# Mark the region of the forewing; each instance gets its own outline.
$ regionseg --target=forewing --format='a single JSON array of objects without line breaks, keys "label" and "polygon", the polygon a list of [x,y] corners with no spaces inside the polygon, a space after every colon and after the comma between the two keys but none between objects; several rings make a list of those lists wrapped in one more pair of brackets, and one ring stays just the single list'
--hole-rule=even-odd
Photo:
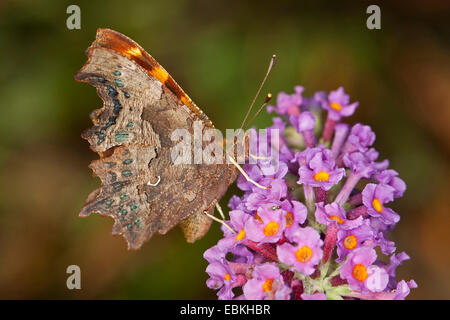
[{"label": "forewing", "polygon": [[88,61],[74,78],[79,81],[87,82],[96,87],[98,94],[104,103],[103,108],[93,111],[91,116],[94,126],[83,133],[82,137],[89,141],[92,149],[100,155],[100,159],[93,161],[90,166],[102,183],[100,188],[91,193],[79,215],[86,216],[93,212],[98,212],[102,215],[114,217],[115,222],[112,233],[124,235],[130,249],[137,249],[156,232],[163,234],[182,221],[188,221],[192,228],[186,234],[189,241],[194,241],[205,234],[211,223],[201,218],[190,218],[211,208],[216,200],[221,197],[235,177],[235,170],[227,165],[216,165],[174,164],[171,158],[171,149],[175,143],[171,139],[171,133],[176,129],[184,129],[192,133],[192,125],[194,121],[201,120],[205,129],[213,127],[210,121],[157,62],[132,40],[115,31],[99,28],[95,41],[88,50]]}]

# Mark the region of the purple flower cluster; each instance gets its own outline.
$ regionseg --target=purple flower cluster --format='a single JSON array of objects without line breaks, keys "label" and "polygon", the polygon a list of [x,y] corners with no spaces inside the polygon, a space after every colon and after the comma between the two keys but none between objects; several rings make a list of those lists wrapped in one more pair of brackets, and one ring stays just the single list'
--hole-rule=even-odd
[{"label": "purple flower cluster", "polygon": [[[242,196],[235,195],[229,200],[230,218],[222,224],[223,238],[203,254],[209,264],[206,270],[209,277],[206,283],[209,288],[218,290],[218,299],[289,299],[300,300],[323,299],[404,299],[417,284],[413,281],[396,281],[395,268],[410,257],[405,252],[397,253],[395,244],[386,237],[401,218],[388,204],[402,195],[407,187],[396,171],[388,169],[389,161],[377,161],[378,153],[372,146],[375,140],[375,134],[370,127],[359,123],[350,128],[347,124],[341,122],[342,118],[353,114],[359,103],[351,103],[348,95],[340,88],[330,93],[318,92],[311,98],[302,97],[304,87],[296,86],[294,94],[279,93],[276,106],[268,106],[268,112],[275,111],[279,116],[273,119],[274,125],[267,129],[281,131],[276,146],[268,139],[266,151],[276,147],[277,162],[259,156],[256,164],[246,164],[243,168],[253,182],[240,175],[237,185],[244,192]],[[322,114],[326,111],[326,119],[322,122]]]}]

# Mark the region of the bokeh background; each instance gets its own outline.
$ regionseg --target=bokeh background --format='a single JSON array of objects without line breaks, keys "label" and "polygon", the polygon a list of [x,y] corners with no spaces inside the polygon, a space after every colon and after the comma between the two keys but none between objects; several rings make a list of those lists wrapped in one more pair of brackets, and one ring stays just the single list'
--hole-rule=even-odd
[{"label": "bokeh background", "polygon": [[[417,299],[450,299],[450,48],[450,3],[446,1],[386,1],[381,4],[382,30],[367,30],[366,25],[368,1],[295,1],[273,0],[248,2],[231,0],[111,1],[62,1],[2,0],[0,7],[0,298],[45,298],[82,299],[95,298],[180,299],[214,299],[216,294],[205,287],[206,273],[202,253],[219,239],[219,226],[215,223],[207,236],[193,245],[185,242],[178,227],[165,236],[155,236],[138,252],[128,252],[123,238],[111,236],[112,219],[93,215],[86,219],[76,217],[88,193],[99,185],[99,180],[92,177],[88,165],[96,156],[79,134],[92,125],[87,115],[102,104],[93,87],[73,81],[73,74],[86,62],[84,51],[94,39],[97,27],[110,27],[132,37],[157,59],[221,129],[238,127],[262,78],[271,54],[278,54],[278,61],[263,92],[292,91],[294,85],[305,85],[307,96],[320,89],[331,90],[343,85],[360,106],[349,121],[369,123],[378,134],[375,146],[407,183],[408,189],[403,198],[396,201],[392,207],[403,216],[392,235],[400,250],[405,250],[412,258],[399,269],[399,278],[415,279],[420,286],[409,297]],[[66,287],[66,267],[72,264],[80,265],[82,272],[82,290],[69,291]],[[66,9],[71,3],[81,6],[81,30],[68,30]],[[271,124],[270,116],[262,113],[254,124],[263,127]],[[228,197],[237,190],[232,188],[221,204],[225,208]]]}]

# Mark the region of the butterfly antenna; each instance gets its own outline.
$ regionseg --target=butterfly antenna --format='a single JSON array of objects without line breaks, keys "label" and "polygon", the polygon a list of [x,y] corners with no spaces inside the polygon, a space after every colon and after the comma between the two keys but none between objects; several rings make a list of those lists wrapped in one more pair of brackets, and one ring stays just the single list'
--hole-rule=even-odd
[{"label": "butterfly antenna", "polygon": [[246,121],[260,92],[265,83],[267,79],[269,74],[270,74],[271,70],[275,63],[276,59],[276,55],[272,55],[267,71],[264,78],[263,79],[253,100],[241,124],[240,128],[243,128]]},{"label": "butterfly antenna", "polygon": [[272,94],[270,93],[268,93],[265,100],[258,110],[257,111],[249,121],[247,125],[247,127],[249,127],[253,121],[257,116],[263,109],[268,103],[271,99],[272,98]]}]

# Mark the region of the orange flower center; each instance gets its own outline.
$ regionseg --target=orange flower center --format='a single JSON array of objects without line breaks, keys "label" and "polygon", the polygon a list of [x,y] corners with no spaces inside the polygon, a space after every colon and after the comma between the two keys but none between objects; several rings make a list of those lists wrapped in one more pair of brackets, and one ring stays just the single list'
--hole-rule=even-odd
[{"label": "orange flower center", "polygon": [[343,108],[342,107],[339,103],[335,102],[331,102],[333,103],[330,103],[330,107],[333,109],[337,111],[339,111]]},{"label": "orange flower center", "polygon": [[345,238],[344,237],[343,243],[345,248],[349,250],[353,250],[357,245],[357,239],[355,235],[350,235]]},{"label": "orange flower center", "polygon": [[330,176],[328,172],[324,171],[320,171],[313,175],[314,180],[321,182],[328,181]]},{"label": "orange flower center", "polygon": [[333,220],[337,221],[339,225],[340,224],[344,224],[344,221],[339,217],[335,215],[336,216],[331,216],[330,219]]},{"label": "orange flower center", "polygon": [[263,222],[259,215],[258,216],[258,212],[256,212],[254,216],[254,220],[255,219],[261,223],[263,223]]},{"label": "orange flower center", "polygon": [[310,260],[311,260],[313,252],[312,251],[308,246],[303,246],[303,247],[297,250],[295,254],[297,260],[300,262],[304,263],[309,261]]},{"label": "orange flower center", "polygon": [[226,275],[225,273],[224,280],[228,281],[232,279],[231,278],[230,274],[227,273]]},{"label": "orange flower center", "polygon": [[287,212],[286,217],[285,215],[286,221],[286,227],[288,228],[293,225],[294,221],[294,217],[292,212]]},{"label": "orange flower center", "polygon": [[273,221],[270,221],[264,228],[264,235],[268,237],[273,236],[278,233],[279,229],[279,225],[277,222]]},{"label": "orange flower center", "polygon": [[235,238],[235,242],[242,240],[245,238],[246,234],[244,229],[241,229],[238,234]]},{"label": "orange flower center", "polygon": [[262,288],[262,289],[265,293],[267,291],[271,291],[272,289],[272,285],[274,280],[272,279],[268,279],[263,283]]},{"label": "orange flower center", "polygon": [[352,274],[355,279],[361,282],[365,281],[367,279],[368,275],[366,267],[362,264],[356,264],[353,268]]},{"label": "orange flower center", "polygon": [[373,207],[377,212],[381,213],[383,210],[382,204],[381,203],[379,199],[378,198],[374,198],[372,202]]}]

